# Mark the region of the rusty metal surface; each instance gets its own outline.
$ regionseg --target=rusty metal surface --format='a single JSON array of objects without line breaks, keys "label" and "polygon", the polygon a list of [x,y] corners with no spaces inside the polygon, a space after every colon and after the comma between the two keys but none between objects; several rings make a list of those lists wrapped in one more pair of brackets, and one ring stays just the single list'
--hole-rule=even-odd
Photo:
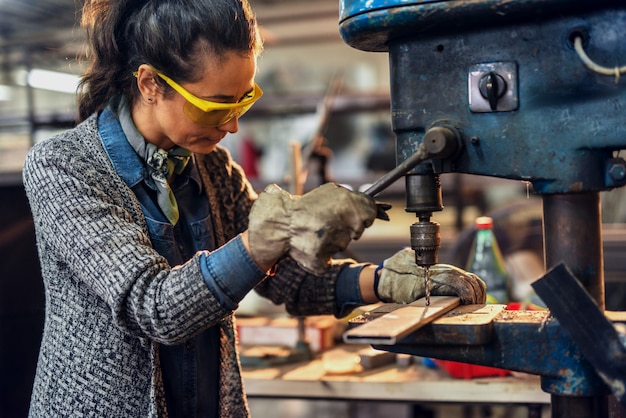
[{"label": "rusty metal surface", "polygon": [[540,375],[542,376],[542,389],[548,393],[570,396],[601,396],[609,394],[609,390],[590,363],[582,355],[579,348],[555,319],[550,317],[547,311],[504,311],[493,320],[492,338],[489,343],[480,345],[450,344],[445,345],[430,343],[418,344],[410,341],[410,337],[393,346],[380,346],[376,348],[420,356],[494,367]]},{"label": "rusty metal surface", "polygon": [[[452,310],[404,338],[394,345],[373,345],[377,348],[394,352],[495,367],[535,374],[542,376],[542,387],[546,392],[573,396],[591,396],[606,395],[609,390],[596,373],[594,368],[581,354],[579,348],[555,319],[551,317],[549,311],[522,311],[506,310],[505,305],[462,305]],[[355,327],[385,315],[404,305],[387,304],[349,322],[350,326]],[[572,376],[586,376],[581,379],[571,379]]]},{"label": "rusty metal surface", "polygon": [[[603,396],[608,394],[609,390],[590,363],[585,359],[577,345],[549,311],[522,311],[506,310],[504,305],[463,305],[454,309],[391,346],[374,346],[380,349],[395,352],[502,368],[534,374],[542,375],[542,388],[547,392],[565,396]],[[398,305],[388,304],[352,321],[350,327],[369,321],[397,309]],[[608,312],[607,318],[623,322],[626,318],[624,313]],[[579,379],[572,379],[572,376],[585,376]]]},{"label": "rusty metal surface", "polygon": [[439,318],[404,340],[416,344],[424,344],[428,343],[432,344],[455,345],[462,344],[473,345],[486,344],[491,342],[493,334],[493,320],[501,314],[505,309],[505,305],[462,305],[449,312],[443,317]]},{"label": "rusty metal surface", "polygon": [[[420,330],[406,337],[402,342],[417,344],[434,344],[455,345],[462,344],[473,345],[486,344],[491,341],[493,330],[493,320],[505,311],[505,305],[460,305],[430,323],[423,326]],[[349,328],[353,328],[376,319],[403,306],[403,305],[389,303],[381,306],[349,321]]]}]

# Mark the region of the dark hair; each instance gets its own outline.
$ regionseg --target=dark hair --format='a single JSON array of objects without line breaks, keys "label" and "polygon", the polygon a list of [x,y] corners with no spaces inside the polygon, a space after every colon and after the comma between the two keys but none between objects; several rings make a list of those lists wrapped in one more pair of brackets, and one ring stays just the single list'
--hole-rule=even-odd
[{"label": "dark hair", "polygon": [[82,14],[81,25],[87,31],[89,67],[81,79],[78,98],[78,115],[80,122],[93,113],[104,109],[112,97],[125,94],[132,103],[137,99],[138,91],[133,73],[143,63],[149,64],[180,82],[196,82],[202,75],[201,61],[208,53],[221,57],[229,52],[258,55],[262,49],[262,42],[258,31],[256,19],[247,0],[86,0]]}]

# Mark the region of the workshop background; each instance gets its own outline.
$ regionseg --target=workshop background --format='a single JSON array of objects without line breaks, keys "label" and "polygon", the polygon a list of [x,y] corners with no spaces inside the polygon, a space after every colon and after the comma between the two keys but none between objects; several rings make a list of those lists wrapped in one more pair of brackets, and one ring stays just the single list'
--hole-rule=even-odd
[{"label": "workshop background", "polygon": [[[313,156],[302,161],[308,168],[304,191],[330,180],[361,190],[395,167],[395,143],[391,127],[388,55],[360,51],[347,46],[338,34],[338,0],[252,0],[265,40],[265,49],[259,61],[257,81],[266,94],[240,121],[240,132],[223,140],[259,192],[267,183],[276,182],[288,189],[292,183],[293,149],[300,149],[306,158],[313,143],[319,144]],[[37,354],[43,313],[44,299],[34,239],[33,226],[21,182],[21,167],[26,153],[33,144],[74,125],[76,108],[74,94],[85,51],[81,32],[77,24],[79,0],[0,0],[0,418],[22,417],[26,413]],[[471,230],[476,216],[493,215],[501,245],[512,275],[520,277],[518,293],[529,292],[528,280],[538,278],[536,270],[518,272],[541,261],[541,204],[529,183],[459,174],[442,175],[445,210],[434,215],[442,230],[440,261],[464,266],[471,243]],[[281,400],[250,396],[253,416],[262,417],[487,417],[528,417],[527,406],[504,405],[487,408],[479,405],[450,403],[370,402],[363,400]],[[623,224],[626,220],[626,202],[620,189],[602,193],[604,227],[603,231],[607,310],[623,310],[626,306],[624,250],[626,246]],[[378,263],[409,243],[409,225],[415,221],[415,215],[404,211],[404,185],[401,180],[380,194],[378,199],[393,203],[389,223],[378,222],[345,252],[347,256]],[[269,306],[251,296],[242,305],[241,317],[258,314],[280,315],[282,308]]]}]

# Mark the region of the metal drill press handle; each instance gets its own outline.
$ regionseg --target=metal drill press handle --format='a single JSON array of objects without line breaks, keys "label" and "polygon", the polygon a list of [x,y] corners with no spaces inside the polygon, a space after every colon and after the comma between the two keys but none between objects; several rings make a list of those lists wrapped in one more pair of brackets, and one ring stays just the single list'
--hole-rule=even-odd
[{"label": "metal drill press handle", "polygon": [[373,183],[369,188],[364,191],[364,194],[374,197],[383,190],[388,187],[401,177],[406,174],[418,165],[431,158],[447,158],[456,153],[460,145],[460,140],[456,131],[450,128],[438,126],[430,129],[426,132],[420,145],[416,151],[393,169]]},{"label": "metal drill press handle", "polygon": [[374,198],[379,193],[388,187],[401,177],[411,170],[419,164],[427,160],[429,156],[428,152],[422,141],[422,143],[416,152],[393,169],[376,181],[369,187],[363,193]]}]

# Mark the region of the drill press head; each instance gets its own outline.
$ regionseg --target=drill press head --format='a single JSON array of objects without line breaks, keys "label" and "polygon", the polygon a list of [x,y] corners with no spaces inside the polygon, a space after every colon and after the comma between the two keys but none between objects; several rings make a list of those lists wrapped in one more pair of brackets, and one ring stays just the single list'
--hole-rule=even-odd
[{"label": "drill press head", "polygon": [[424,267],[429,267],[438,263],[438,252],[440,248],[440,227],[439,223],[431,221],[432,213],[443,209],[441,185],[439,175],[432,173],[426,174],[409,174],[405,177],[407,202],[406,211],[415,213],[419,221],[411,225],[410,229],[411,243],[411,247],[415,252],[417,265]]}]

